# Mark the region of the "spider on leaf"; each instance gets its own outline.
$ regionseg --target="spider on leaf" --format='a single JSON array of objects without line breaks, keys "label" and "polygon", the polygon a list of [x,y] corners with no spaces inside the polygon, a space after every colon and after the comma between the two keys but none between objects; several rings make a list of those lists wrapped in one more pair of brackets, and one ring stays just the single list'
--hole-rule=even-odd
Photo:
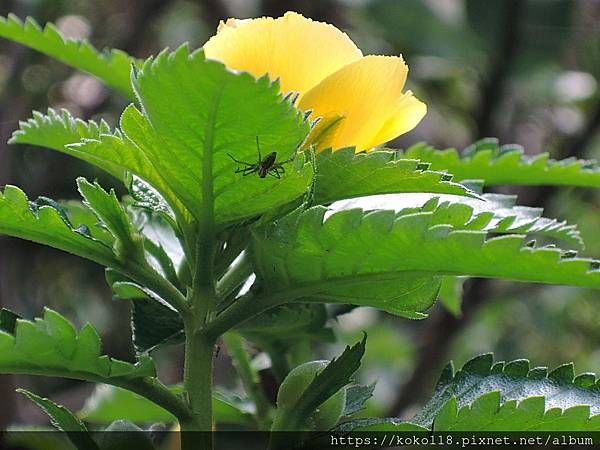
[{"label": "spider on leaf", "polygon": [[238,160],[230,154],[228,153],[229,157],[234,161],[245,166],[246,167],[237,168],[235,173],[241,173],[245,176],[255,173],[261,178],[265,178],[268,174],[278,179],[281,179],[281,175],[285,173],[285,169],[283,165],[293,161],[295,156],[283,162],[276,162],[277,154],[276,152],[271,152],[263,159],[261,155],[258,135],[256,140],[258,155],[258,161],[255,163],[250,163]]}]

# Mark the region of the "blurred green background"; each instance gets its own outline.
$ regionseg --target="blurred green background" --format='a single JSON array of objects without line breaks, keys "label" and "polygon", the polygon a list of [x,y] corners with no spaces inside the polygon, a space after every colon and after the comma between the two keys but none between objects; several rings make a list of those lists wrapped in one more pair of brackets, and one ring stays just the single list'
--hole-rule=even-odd
[{"label": "blurred green background", "polygon": [[[198,48],[213,34],[220,19],[231,17],[277,16],[290,9],[334,24],[346,31],[365,53],[402,54],[410,67],[409,86],[429,107],[428,115],[416,129],[392,143],[401,148],[422,140],[439,147],[463,147],[480,137],[497,136],[504,143],[521,143],[529,154],[547,151],[555,157],[596,158],[600,150],[600,0],[214,0],[198,1],[164,0],[2,0],[0,14],[31,15],[42,23],[52,21],[68,36],[89,39],[98,47],[118,47],[144,58],[167,46],[174,47],[185,41]],[[411,322],[362,308],[342,317],[335,327],[342,344],[320,346],[314,350],[322,357],[339,353],[343,343],[355,341],[363,329],[369,333],[368,351],[360,376],[364,382],[379,382],[367,413],[409,416],[432,391],[441,368],[451,358],[458,366],[478,353],[493,351],[498,359],[530,358],[534,365],[554,366],[573,360],[578,371],[600,371],[600,294],[589,290],[470,279],[464,286],[463,316],[454,317],[437,304],[426,321]],[[77,199],[74,177],[98,178],[105,187],[119,187],[116,181],[75,159],[43,149],[4,145],[19,120],[27,119],[33,109],[65,108],[82,118],[103,118],[114,125],[126,101],[93,79],[20,46],[3,41],[0,45],[0,185],[19,184],[31,198],[43,195],[58,199]],[[90,320],[101,332],[106,353],[129,360],[134,354],[129,338],[128,304],[112,300],[100,266],[51,249],[0,236],[0,304],[28,317],[39,315],[44,304],[56,309],[79,325]],[[544,206],[547,215],[578,223],[588,246],[584,254],[600,256],[598,193],[589,189],[499,188],[498,192],[519,194],[520,204]],[[15,385],[27,387],[77,411],[92,388],[89,384],[65,380],[2,376],[0,380],[0,430],[12,423],[45,423],[44,415],[13,393]],[[181,347],[158,353],[160,371],[167,381],[177,381],[181,374]],[[219,353],[216,376],[219,383],[235,388],[234,374],[225,351]]]}]

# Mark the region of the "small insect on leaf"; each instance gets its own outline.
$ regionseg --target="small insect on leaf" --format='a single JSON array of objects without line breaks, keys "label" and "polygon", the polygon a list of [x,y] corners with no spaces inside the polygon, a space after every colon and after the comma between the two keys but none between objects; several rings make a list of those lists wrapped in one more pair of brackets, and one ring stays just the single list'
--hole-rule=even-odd
[{"label": "small insect on leaf", "polygon": [[258,157],[258,161],[255,163],[250,163],[238,160],[230,154],[228,154],[231,159],[237,163],[245,165],[236,169],[235,173],[241,173],[245,176],[255,173],[261,178],[266,178],[267,174],[279,179],[285,172],[283,165],[292,161],[294,158],[278,163],[276,162],[277,154],[276,152],[269,153],[264,159],[262,158],[260,148],[258,135],[256,138]]}]

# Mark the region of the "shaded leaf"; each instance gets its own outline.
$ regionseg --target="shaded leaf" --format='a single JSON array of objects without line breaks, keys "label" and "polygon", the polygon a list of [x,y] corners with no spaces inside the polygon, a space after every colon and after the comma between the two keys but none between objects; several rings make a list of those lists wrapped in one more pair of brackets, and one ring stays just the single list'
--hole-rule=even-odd
[{"label": "shaded leaf", "polygon": [[142,299],[139,298],[132,301],[132,327],[134,344],[138,352],[150,352],[160,345],[181,343],[184,339],[183,328],[183,323],[177,312],[170,308],[152,299],[148,298]]},{"label": "shaded leaf", "polygon": [[131,320],[133,342],[137,353],[147,353],[162,345],[182,343],[184,339],[183,322],[179,314],[163,300],[151,291],[129,280],[118,272],[108,269],[106,273],[106,278],[116,298],[131,300],[132,307]]},{"label": "shaded leaf", "polygon": [[149,357],[141,357],[136,365],[101,355],[101,344],[99,335],[91,325],[87,323],[78,333],[70,322],[56,312],[46,308],[43,317],[30,321],[21,319],[17,319],[14,335],[0,331],[0,373],[8,373],[55,376],[93,381],[108,382],[115,377],[128,379],[155,376],[154,364]]},{"label": "shaded leaf", "polygon": [[[253,235],[252,253],[257,273],[269,295],[276,296],[280,292],[288,297],[327,303],[340,302],[374,307],[397,314],[422,311],[434,301],[440,286],[426,280],[442,275],[491,277],[526,281],[600,288],[600,272],[596,261],[574,257],[571,252],[564,257],[560,249],[525,245],[525,235],[508,235],[491,238],[483,231],[458,229],[451,225],[437,222],[435,213],[421,213],[398,215],[388,210],[378,210],[366,213],[356,209],[336,213],[324,220],[326,208],[315,207],[291,215],[271,226],[256,230]],[[431,287],[431,295],[428,302],[414,299],[413,292],[418,294]]]},{"label": "shaded leaf", "polygon": [[18,319],[21,319],[21,316],[8,309],[2,308],[0,311],[0,330],[9,334],[14,334],[16,325]]},{"label": "shaded leaf", "polygon": [[429,428],[433,422],[436,431],[571,431],[600,430],[600,395],[594,374],[585,374],[575,377],[573,364],[565,364],[550,372],[545,368],[531,368],[528,360],[516,360],[508,363],[494,362],[491,353],[476,357],[467,363],[455,374],[451,366],[444,373],[431,400],[412,421]]},{"label": "shaded leaf", "polygon": [[245,322],[236,328],[239,333],[251,341],[258,343],[278,341],[287,345],[293,345],[298,339],[326,337],[327,333],[325,326],[328,318],[324,305],[316,304],[291,304],[277,307],[256,316]]}]

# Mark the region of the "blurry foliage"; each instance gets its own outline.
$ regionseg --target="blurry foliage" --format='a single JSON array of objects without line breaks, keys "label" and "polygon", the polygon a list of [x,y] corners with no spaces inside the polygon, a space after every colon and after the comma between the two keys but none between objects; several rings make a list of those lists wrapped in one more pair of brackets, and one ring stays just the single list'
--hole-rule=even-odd
[{"label": "blurry foliage", "polygon": [[[600,55],[597,44],[600,38],[600,4],[592,0],[522,0],[515,22],[519,32],[510,61],[499,61],[502,41],[518,30],[504,27],[500,18],[508,0],[395,0],[329,1],[311,10],[316,1],[303,3],[304,13],[327,14],[327,18],[344,27],[361,48],[373,53],[403,54],[411,68],[410,88],[428,103],[429,113],[422,125],[398,141],[402,147],[423,139],[438,147],[463,146],[476,137],[483,88],[498,64],[507,64],[503,88],[493,109],[493,131],[505,143],[514,142],[523,145],[529,154],[547,150],[558,156],[599,157],[598,124],[592,123],[599,101]],[[509,360],[527,355],[534,364],[542,361],[552,366],[572,359],[580,370],[598,371],[600,364],[600,305],[597,293],[582,289],[520,285],[517,291],[502,283],[494,286],[493,298],[477,311],[439,365],[452,358],[460,365],[476,354],[493,350],[497,359]],[[40,22],[53,21],[70,36],[87,37],[97,46],[121,47],[142,58],[165,46],[175,46],[188,39],[195,48],[213,33],[222,14],[253,16],[273,14],[271,2],[231,0],[214,1],[88,0],[15,0],[0,3],[0,14],[32,15]],[[90,318],[103,336],[106,352],[127,360],[133,350],[116,336],[128,328],[126,305],[112,301],[100,267],[53,250],[0,237],[0,302],[31,318],[47,303],[80,326],[84,318]],[[4,143],[19,120],[29,117],[29,110],[66,107],[77,117],[102,118],[114,125],[126,101],[91,79],[39,55],[2,41],[0,45],[0,137]],[[423,321],[394,320],[363,307],[339,317],[339,345],[321,344],[320,353],[329,357],[340,352],[344,345],[354,342],[362,329],[369,333],[369,345],[360,377],[363,382],[379,381],[365,415],[378,415],[387,409],[417,361],[416,347],[425,340]],[[43,193],[53,198],[74,199],[76,174],[91,179],[101,176],[92,166],[54,152],[37,149],[24,150],[0,144],[0,182],[21,185],[32,198]],[[598,192],[572,189],[542,200],[555,216],[578,223],[583,236],[591,237],[586,254],[599,254],[600,242],[592,238],[600,226]],[[26,379],[23,384],[44,395],[54,391],[77,392],[69,382]],[[159,370],[169,373],[171,358],[181,358],[178,351],[159,355]],[[217,378],[232,373],[224,351],[217,361]],[[19,418],[31,422],[31,410],[22,406]],[[297,2],[281,0],[277,8],[293,7]],[[433,316],[444,314],[439,303],[429,312]],[[74,408],[81,407],[82,396],[73,395]],[[18,273],[27,273],[27,283],[16,282]],[[584,142],[585,148],[569,148],[572,142]],[[103,176],[102,185],[115,186],[114,181]],[[587,141],[574,139],[590,131]]]}]

